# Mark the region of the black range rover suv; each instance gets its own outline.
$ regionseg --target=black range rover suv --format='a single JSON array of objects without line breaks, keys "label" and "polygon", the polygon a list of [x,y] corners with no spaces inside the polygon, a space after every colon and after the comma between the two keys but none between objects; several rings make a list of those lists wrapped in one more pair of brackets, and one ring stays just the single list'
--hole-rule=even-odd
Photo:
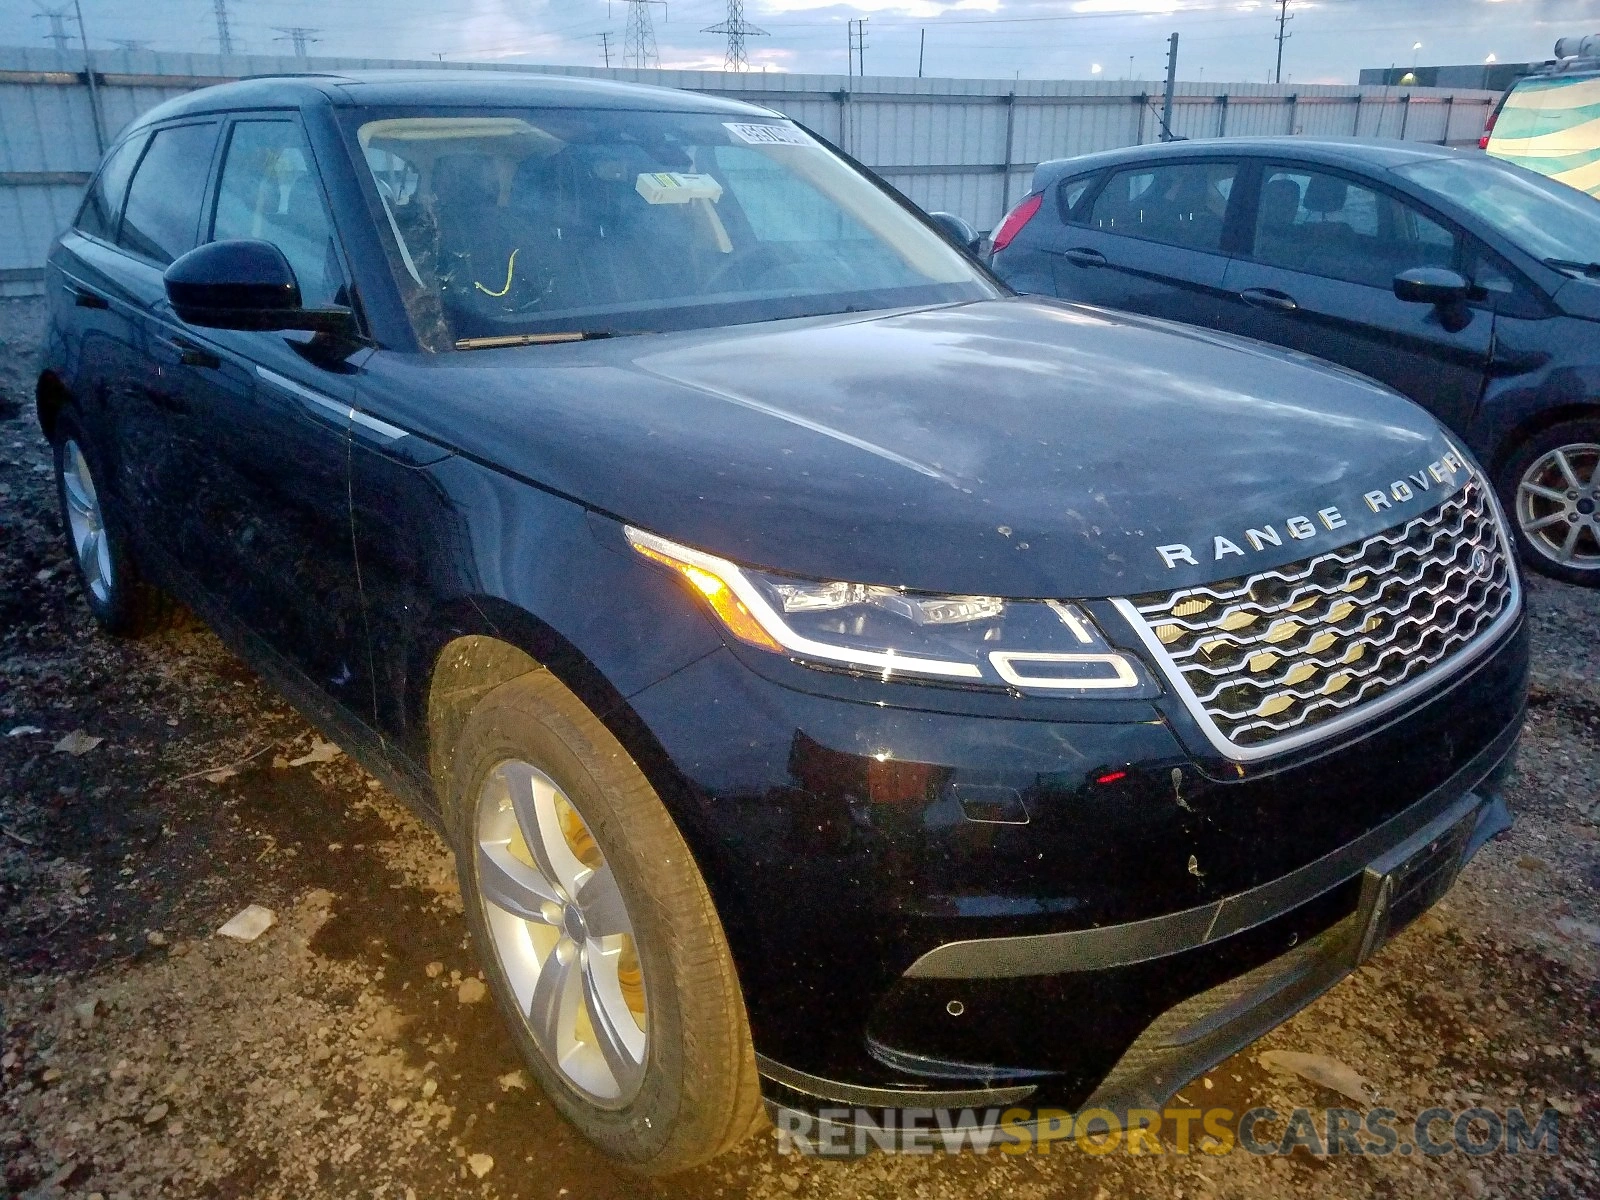
[{"label": "black range rover suv", "polygon": [[1518,576],[1495,499],[1472,458],[1418,407],[1373,383],[1225,337],[1008,293],[895,194],[772,111],[693,95],[584,80],[451,74],[257,79],[200,91],[148,112],[116,142],[49,263],[50,322],[37,413],[56,450],[64,527],[90,607],[113,634],[147,631],[181,598],[357,759],[430,818],[455,851],[469,922],[493,992],[528,1063],[552,1099],[598,1146],[642,1171],[681,1169],[733,1144],[768,1110],[1150,1105],[1312,999],[1437,897],[1480,844],[1510,821],[1499,790],[1522,719],[1527,652]]}]

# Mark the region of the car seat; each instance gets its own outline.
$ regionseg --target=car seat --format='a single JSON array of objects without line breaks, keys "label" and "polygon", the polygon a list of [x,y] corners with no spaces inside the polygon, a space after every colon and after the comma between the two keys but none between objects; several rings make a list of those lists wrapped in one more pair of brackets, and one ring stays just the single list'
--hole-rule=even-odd
[{"label": "car seat", "polygon": [[519,211],[500,204],[500,175],[495,159],[484,153],[441,154],[432,164],[431,199],[439,234],[438,267],[441,296],[456,316],[492,317],[537,311],[546,306],[550,289],[548,273],[541,266],[549,257],[543,233]]}]

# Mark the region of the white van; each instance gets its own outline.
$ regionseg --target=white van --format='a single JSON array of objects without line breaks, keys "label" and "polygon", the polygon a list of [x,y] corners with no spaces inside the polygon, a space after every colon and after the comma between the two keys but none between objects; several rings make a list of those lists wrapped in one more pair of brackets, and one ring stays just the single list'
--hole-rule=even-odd
[{"label": "white van", "polygon": [[1600,198],[1600,33],[1579,38],[1563,38],[1555,44],[1556,59],[1536,74],[1521,79],[1508,91],[1490,117],[1480,146],[1490,153]]}]

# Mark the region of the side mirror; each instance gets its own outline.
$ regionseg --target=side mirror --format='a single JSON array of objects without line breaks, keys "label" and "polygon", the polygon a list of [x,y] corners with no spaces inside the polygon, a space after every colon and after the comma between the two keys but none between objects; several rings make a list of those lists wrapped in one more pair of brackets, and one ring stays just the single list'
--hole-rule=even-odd
[{"label": "side mirror", "polygon": [[309,310],[302,307],[300,291],[292,268],[278,246],[263,240],[241,239],[218,241],[199,246],[174,261],[164,272],[165,290],[177,316],[186,323],[205,328],[263,331],[268,330],[302,330],[333,333],[348,332],[352,327],[352,315],[345,309]]},{"label": "side mirror", "polygon": [[950,239],[971,253],[976,254],[979,250],[980,238],[969,223],[954,214],[942,211],[929,213],[929,217]]},{"label": "side mirror", "polygon": [[1448,269],[1428,267],[1417,267],[1401,273],[1393,280],[1393,292],[1401,301],[1430,304],[1441,308],[1459,305],[1469,297],[1472,287],[1461,275]]}]

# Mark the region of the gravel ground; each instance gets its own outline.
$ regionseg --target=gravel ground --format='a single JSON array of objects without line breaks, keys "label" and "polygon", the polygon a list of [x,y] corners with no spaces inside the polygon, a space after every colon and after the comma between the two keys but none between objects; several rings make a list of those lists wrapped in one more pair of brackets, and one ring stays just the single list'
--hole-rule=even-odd
[{"label": "gravel ground", "polygon": [[[300,718],[205,631],[194,627],[131,644],[100,636],[78,596],[57,530],[47,448],[32,419],[32,375],[42,309],[30,302],[0,302],[0,1067],[0,1191],[17,1196],[326,1197],[963,1197],[1600,1196],[1600,1032],[1600,650],[1600,595],[1536,580],[1531,587],[1537,676],[1513,801],[1518,827],[1482,852],[1442,904],[1316,1005],[1184,1091],[1187,1103],[1324,1107],[1345,1103],[1336,1093],[1260,1063],[1266,1049],[1327,1054],[1357,1071],[1402,1118],[1431,1106],[1554,1107],[1562,1114],[1559,1155],[1406,1157],[1091,1156],[1066,1147],[1049,1156],[885,1156],[830,1163],[780,1155],[769,1136],[692,1175],[648,1184],[618,1173],[569,1131],[524,1079],[478,979],[448,856],[431,833],[351,761],[324,747]],[[279,924],[249,945],[214,936],[222,922],[251,902],[275,910]],[[76,754],[57,745],[78,730]]]}]

